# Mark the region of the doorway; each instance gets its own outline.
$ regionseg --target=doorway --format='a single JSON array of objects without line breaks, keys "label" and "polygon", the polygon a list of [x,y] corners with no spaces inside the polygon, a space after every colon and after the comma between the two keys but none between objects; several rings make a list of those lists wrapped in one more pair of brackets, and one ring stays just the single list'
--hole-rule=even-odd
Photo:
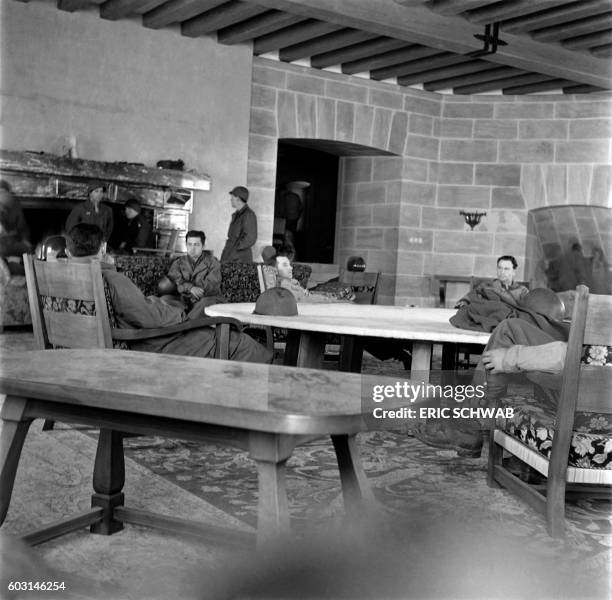
[{"label": "doorway", "polygon": [[335,231],[339,160],[338,156],[314,148],[301,146],[298,142],[278,141],[278,149],[275,209],[274,244],[278,246],[285,240],[291,240],[295,248],[295,260],[301,262],[334,263]]}]

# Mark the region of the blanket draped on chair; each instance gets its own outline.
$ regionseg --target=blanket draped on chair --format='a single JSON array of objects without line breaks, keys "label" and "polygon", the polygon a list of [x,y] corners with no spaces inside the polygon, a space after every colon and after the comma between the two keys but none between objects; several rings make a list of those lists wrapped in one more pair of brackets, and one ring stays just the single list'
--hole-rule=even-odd
[{"label": "blanket draped on chair", "polygon": [[507,318],[520,318],[526,320],[544,331],[553,334],[560,331],[567,340],[570,325],[551,318],[544,314],[533,311],[526,307],[511,302],[501,297],[494,289],[483,289],[479,295],[473,294],[468,305],[458,309],[457,313],[449,319],[450,323],[457,328],[489,332],[493,331],[497,325]]}]

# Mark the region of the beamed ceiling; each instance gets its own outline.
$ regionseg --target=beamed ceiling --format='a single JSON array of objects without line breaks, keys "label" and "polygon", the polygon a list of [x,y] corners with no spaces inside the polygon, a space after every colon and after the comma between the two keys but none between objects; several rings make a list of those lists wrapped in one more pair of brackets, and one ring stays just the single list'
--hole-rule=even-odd
[{"label": "beamed ceiling", "polygon": [[[100,17],[109,21],[140,17],[144,28],[157,29],[180,25],[180,34],[187,37],[214,36],[219,44],[251,43],[254,55],[273,56],[284,62],[298,61],[318,69],[332,69],[353,76],[363,76],[380,81],[390,81],[400,86],[421,86],[426,90],[470,94],[488,93],[527,94],[561,90],[565,93],[586,93],[612,89],[612,0],[549,1],[543,0],[214,0],[57,0],[58,9],[72,12],[98,5]],[[486,24],[499,23],[499,38],[507,43],[492,54],[470,55],[484,47],[484,42],[473,36],[484,33]]]}]

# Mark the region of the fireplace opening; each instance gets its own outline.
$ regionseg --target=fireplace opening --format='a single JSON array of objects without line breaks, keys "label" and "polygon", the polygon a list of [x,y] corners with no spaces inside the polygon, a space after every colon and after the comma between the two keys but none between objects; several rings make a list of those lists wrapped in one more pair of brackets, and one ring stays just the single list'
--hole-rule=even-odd
[{"label": "fireplace opening", "polygon": [[[73,207],[82,202],[77,200],[53,201],[32,200],[22,199],[21,203],[30,233],[30,241],[35,248],[46,239],[51,236],[64,234],[66,221]],[[110,245],[117,241],[122,225],[125,221],[123,210],[123,204],[111,203],[106,203],[113,210],[114,227]],[[154,228],[154,210],[143,206],[142,213]],[[154,237],[152,244],[156,241]]]}]

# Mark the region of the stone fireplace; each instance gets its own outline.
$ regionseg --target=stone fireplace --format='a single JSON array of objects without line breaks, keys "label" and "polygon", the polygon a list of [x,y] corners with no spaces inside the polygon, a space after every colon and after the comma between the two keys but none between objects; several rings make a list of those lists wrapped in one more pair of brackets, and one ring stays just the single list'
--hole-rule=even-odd
[{"label": "stone fireplace", "polygon": [[193,209],[196,193],[210,191],[211,181],[208,175],[164,169],[158,169],[136,164],[93,161],[68,158],[45,153],[0,151],[0,177],[9,183],[16,197],[20,200],[31,234],[32,243],[37,244],[49,235],[62,233],[67,216],[73,207],[86,199],[88,186],[95,181],[104,183],[107,188],[107,202],[113,210],[116,221],[125,201],[132,196],[143,205],[143,213],[152,223],[157,246],[163,247],[172,230],[180,230],[176,250],[184,250],[184,234],[189,228],[189,217]]}]

